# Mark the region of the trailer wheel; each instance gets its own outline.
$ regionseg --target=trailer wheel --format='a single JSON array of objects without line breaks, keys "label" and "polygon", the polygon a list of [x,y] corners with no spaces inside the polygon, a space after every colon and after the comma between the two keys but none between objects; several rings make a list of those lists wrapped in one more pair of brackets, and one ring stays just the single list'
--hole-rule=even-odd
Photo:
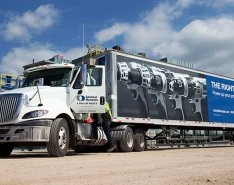
[{"label": "trailer wheel", "polygon": [[133,130],[129,127],[128,127],[123,131],[122,140],[119,142],[120,146],[120,150],[123,152],[131,152],[133,151],[134,143],[134,135]]},{"label": "trailer wheel", "polygon": [[47,145],[47,150],[50,156],[57,157],[61,157],[66,156],[69,145],[69,130],[67,122],[64,118],[57,118],[53,123],[51,127],[49,139],[49,143]]},{"label": "trailer wheel", "polygon": [[9,157],[11,153],[13,150],[14,146],[10,144],[1,144],[0,147],[0,157]]},{"label": "trailer wheel", "polygon": [[134,135],[134,151],[139,152],[144,151],[146,147],[146,139],[143,131],[144,130],[139,129],[135,130]]}]

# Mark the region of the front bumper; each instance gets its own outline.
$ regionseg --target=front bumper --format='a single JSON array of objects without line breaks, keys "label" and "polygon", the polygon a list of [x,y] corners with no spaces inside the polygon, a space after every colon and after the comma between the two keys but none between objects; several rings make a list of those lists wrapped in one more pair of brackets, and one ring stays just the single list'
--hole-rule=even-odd
[{"label": "front bumper", "polygon": [[48,142],[49,140],[50,130],[53,120],[33,120],[31,121],[27,121],[15,124],[5,125],[0,125],[0,143],[13,142]]}]

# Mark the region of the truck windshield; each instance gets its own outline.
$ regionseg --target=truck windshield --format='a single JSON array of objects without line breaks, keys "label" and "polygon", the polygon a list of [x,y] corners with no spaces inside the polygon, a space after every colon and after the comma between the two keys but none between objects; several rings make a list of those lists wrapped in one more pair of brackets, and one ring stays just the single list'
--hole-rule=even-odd
[{"label": "truck windshield", "polygon": [[36,86],[37,84],[43,86],[64,87],[65,87],[69,85],[69,84],[71,72],[71,68],[56,68],[52,69],[48,69],[31,72],[27,74],[26,78],[22,87],[25,87]]}]

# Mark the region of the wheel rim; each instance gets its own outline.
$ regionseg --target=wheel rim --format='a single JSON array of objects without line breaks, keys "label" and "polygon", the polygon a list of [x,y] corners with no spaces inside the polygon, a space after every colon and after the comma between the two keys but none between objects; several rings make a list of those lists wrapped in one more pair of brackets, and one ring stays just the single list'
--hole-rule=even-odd
[{"label": "wheel rim", "polygon": [[59,147],[62,149],[64,149],[66,145],[67,141],[67,136],[66,129],[63,127],[61,127],[59,131]]},{"label": "wheel rim", "polygon": [[127,144],[129,148],[133,147],[133,137],[131,133],[129,133],[131,132],[127,133],[127,139],[126,137],[127,141],[126,139],[127,143]]},{"label": "wheel rim", "polygon": [[145,145],[145,143],[144,136],[140,135],[139,138],[140,143],[140,147],[142,147],[142,149]]}]

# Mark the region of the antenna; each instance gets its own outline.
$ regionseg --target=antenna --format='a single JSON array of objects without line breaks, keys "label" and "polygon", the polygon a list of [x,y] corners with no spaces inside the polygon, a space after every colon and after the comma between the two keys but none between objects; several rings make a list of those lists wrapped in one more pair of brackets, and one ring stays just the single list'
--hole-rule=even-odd
[{"label": "antenna", "polygon": [[83,59],[82,64],[84,64],[84,49],[85,45],[84,45],[85,31],[85,26],[83,24]]}]

